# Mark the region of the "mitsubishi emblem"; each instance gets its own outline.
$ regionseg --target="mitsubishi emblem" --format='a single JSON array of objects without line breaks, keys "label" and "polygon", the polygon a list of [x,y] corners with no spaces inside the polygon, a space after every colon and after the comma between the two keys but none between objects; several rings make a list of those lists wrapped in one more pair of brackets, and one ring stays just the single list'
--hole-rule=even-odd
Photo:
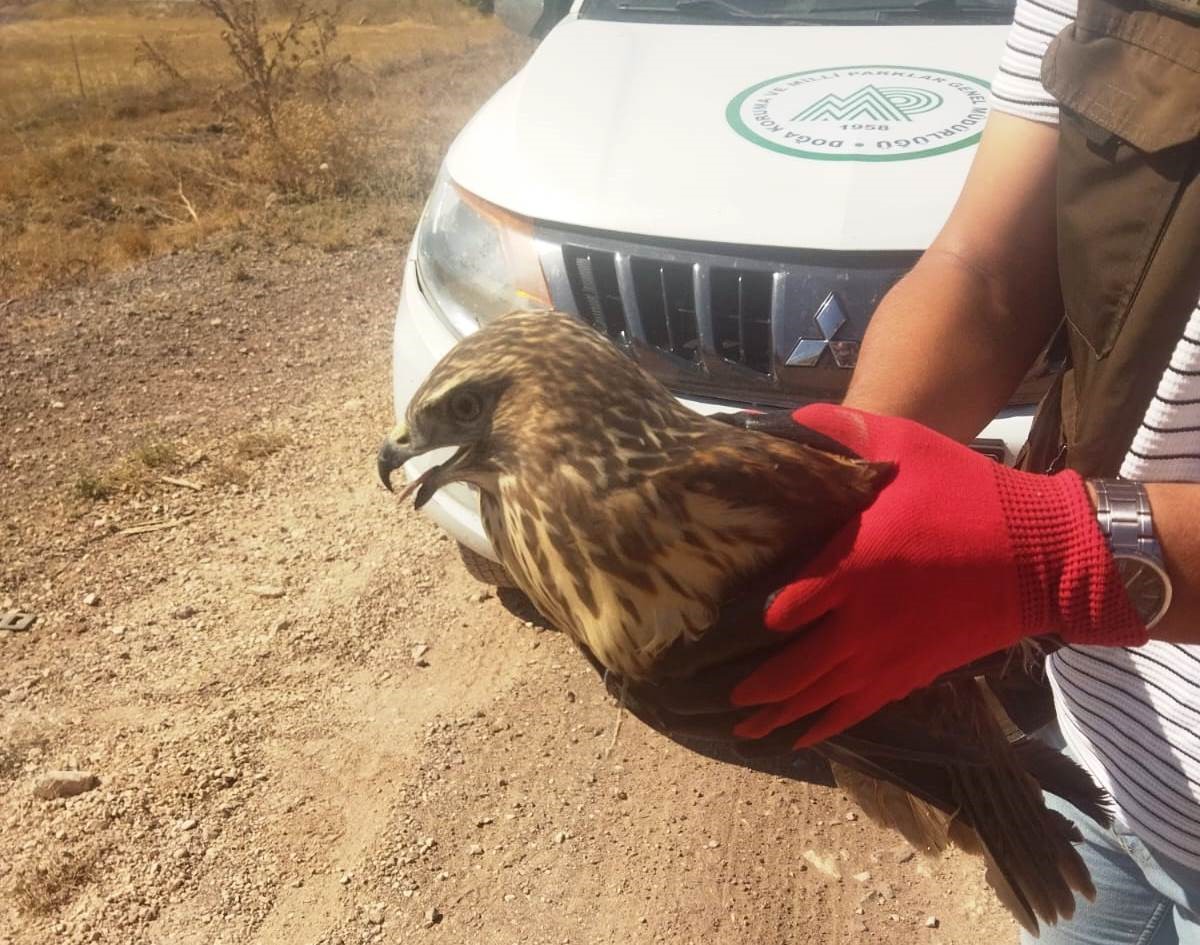
[{"label": "mitsubishi emblem", "polygon": [[831,292],[825,297],[813,318],[822,337],[818,339],[800,338],[785,364],[791,367],[816,367],[827,348],[831,353],[835,364],[840,368],[850,369],[855,366],[860,346],[858,341],[836,339],[838,333],[848,321],[840,299],[835,293]]}]

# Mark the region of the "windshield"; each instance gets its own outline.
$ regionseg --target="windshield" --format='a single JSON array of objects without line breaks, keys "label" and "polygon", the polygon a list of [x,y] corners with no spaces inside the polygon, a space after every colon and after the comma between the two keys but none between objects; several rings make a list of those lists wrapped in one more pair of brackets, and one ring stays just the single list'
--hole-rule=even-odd
[{"label": "windshield", "polygon": [[837,24],[895,24],[908,22],[926,24],[1006,24],[1012,20],[1014,0],[585,0],[580,13],[580,18],[662,23],[692,23],[761,25],[806,23]]}]

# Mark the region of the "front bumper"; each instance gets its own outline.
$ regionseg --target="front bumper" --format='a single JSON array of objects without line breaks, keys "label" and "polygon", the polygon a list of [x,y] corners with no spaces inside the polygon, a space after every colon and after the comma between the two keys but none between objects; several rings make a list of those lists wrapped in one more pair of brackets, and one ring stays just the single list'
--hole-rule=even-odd
[{"label": "front bumper", "polygon": [[[395,326],[393,346],[393,388],[397,416],[402,416],[413,394],[438,361],[453,347],[458,338],[433,310],[419,289],[411,252],[407,261]],[[441,489],[423,510],[456,541],[491,559],[495,557],[483,528],[476,494],[465,484],[453,484]],[[1007,461],[1011,462],[1027,438],[1033,411],[1032,406],[1006,409],[986,427],[980,438],[1003,444]],[[448,457],[452,450],[444,450],[418,457],[406,464],[404,473],[411,478]],[[681,402],[700,413],[706,414],[739,409],[739,405],[681,397]]]}]

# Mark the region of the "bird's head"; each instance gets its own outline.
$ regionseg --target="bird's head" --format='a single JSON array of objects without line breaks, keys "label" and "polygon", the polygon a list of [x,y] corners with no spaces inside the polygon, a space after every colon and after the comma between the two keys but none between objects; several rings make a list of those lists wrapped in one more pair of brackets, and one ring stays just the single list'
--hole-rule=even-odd
[{"label": "bird's head", "polygon": [[526,473],[522,478],[533,481],[559,464],[573,464],[599,485],[621,469],[612,458],[651,445],[648,437],[661,437],[661,431],[695,422],[659,383],[648,376],[599,333],[566,314],[543,312],[516,312],[500,317],[458,343],[435,367],[410,400],[404,419],[385,439],[378,452],[378,473],[389,490],[391,474],[410,459],[437,449],[455,448],[452,457],[424,473],[405,488],[402,498],[415,490],[418,509],[446,484],[460,480],[492,492],[500,475]]}]

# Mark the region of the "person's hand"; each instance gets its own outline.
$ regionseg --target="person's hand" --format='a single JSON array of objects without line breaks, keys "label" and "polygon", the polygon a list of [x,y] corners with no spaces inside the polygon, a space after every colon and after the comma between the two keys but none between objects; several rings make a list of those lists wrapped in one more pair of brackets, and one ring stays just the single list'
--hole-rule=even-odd
[{"label": "person's hand", "polygon": [[802,719],[810,720],[796,747],[809,746],[845,729],[948,672],[1031,636],[1056,634],[1066,642],[1138,646],[1148,634],[1130,603],[1094,514],[1083,480],[1074,471],[1047,476],[1015,471],[919,424],[830,405],[813,405],[794,412],[796,422],[825,434],[871,461],[894,461],[898,471],[871,506],[839,533],[813,562],[775,596],[766,609],[766,628],[781,634],[797,634],[793,643],[769,658],[732,691],[734,705],[763,707],[734,728],[738,736],[757,738]]}]

